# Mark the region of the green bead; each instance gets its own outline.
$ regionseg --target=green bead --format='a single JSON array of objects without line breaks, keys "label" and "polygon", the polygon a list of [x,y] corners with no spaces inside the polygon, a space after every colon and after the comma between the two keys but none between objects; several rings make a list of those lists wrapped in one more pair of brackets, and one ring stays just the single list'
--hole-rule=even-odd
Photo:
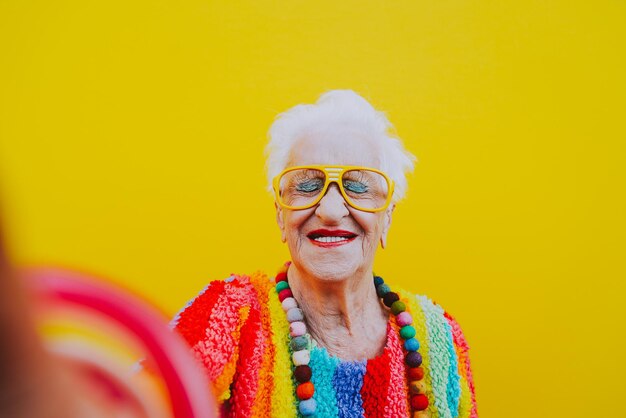
[{"label": "green bead", "polygon": [[406,306],[405,305],[402,301],[398,300],[399,301],[394,302],[391,307],[391,310],[394,315],[398,315],[400,313],[405,311],[406,310]]},{"label": "green bead", "polygon": [[416,333],[416,331],[414,327],[410,325],[409,325],[402,327],[400,331],[400,336],[405,340],[415,337]]},{"label": "green bead", "polygon": [[294,351],[299,351],[304,349],[308,347],[309,343],[309,342],[308,338],[304,335],[303,336],[299,336],[292,339],[290,343],[293,352]]},{"label": "green bead", "polygon": [[279,292],[285,289],[288,289],[289,287],[289,286],[288,282],[284,281],[281,281],[276,284],[276,291]]},{"label": "green bead", "polygon": [[376,289],[377,295],[381,298],[386,294],[390,292],[390,288],[387,284],[383,283],[376,287]]}]

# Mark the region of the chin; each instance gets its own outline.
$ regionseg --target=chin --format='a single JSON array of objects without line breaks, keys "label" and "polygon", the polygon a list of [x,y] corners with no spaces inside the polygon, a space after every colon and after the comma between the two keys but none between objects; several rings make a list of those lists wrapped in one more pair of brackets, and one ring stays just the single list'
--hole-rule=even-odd
[{"label": "chin", "polygon": [[322,281],[341,281],[346,280],[353,276],[360,268],[362,263],[360,263],[352,257],[348,258],[335,255],[328,255],[319,257],[302,259],[301,264],[304,269],[310,274]]}]

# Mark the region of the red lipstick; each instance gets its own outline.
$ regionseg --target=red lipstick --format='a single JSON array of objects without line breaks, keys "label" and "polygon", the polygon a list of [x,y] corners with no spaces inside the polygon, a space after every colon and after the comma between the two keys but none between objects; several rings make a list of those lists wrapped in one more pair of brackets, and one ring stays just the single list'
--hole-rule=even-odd
[{"label": "red lipstick", "polygon": [[352,241],[356,238],[357,234],[346,230],[338,230],[318,229],[308,233],[307,236],[312,243],[317,246],[327,248],[340,246],[348,243]]}]

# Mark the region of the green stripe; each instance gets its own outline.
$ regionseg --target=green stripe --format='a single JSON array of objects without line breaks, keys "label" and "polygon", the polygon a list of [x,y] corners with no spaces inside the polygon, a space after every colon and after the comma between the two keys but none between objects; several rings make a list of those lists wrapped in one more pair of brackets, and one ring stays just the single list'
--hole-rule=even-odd
[{"label": "green stripe", "polygon": [[447,402],[447,398],[448,374],[450,366],[450,362],[448,350],[448,334],[445,327],[445,319],[443,315],[443,309],[437,305],[433,304],[431,300],[424,296],[416,296],[424,313],[429,341],[428,354],[430,362],[430,371],[434,402],[440,418],[453,418]]}]

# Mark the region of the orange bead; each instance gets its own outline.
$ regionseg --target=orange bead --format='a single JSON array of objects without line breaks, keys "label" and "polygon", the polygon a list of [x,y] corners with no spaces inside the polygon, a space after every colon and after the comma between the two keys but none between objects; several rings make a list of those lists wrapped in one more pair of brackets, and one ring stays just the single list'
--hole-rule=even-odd
[{"label": "orange bead", "polygon": [[422,381],[411,381],[409,384],[409,388],[412,394],[416,394],[425,393],[426,386],[424,382]]},{"label": "orange bead", "polygon": [[279,270],[279,272],[283,272],[285,273],[287,272],[290,265],[291,265],[291,261],[287,261]]},{"label": "orange bead", "polygon": [[408,371],[408,375],[411,380],[421,380],[424,376],[424,371],[422,367],[413,367],[415,368],[410,368]]},{"label": "orange bead", "polygon": [[429,412],[424,410],[425,411],[414,411],[412,417],[413,418],[430,418],[430,414]]},{"label": "orange bead", "polygon": [[312,382],[308,381],[297,386],[296,391],[297,397],[301,400],[305,400],[309,399],[313,396],[314,392],[314,386]]}]

